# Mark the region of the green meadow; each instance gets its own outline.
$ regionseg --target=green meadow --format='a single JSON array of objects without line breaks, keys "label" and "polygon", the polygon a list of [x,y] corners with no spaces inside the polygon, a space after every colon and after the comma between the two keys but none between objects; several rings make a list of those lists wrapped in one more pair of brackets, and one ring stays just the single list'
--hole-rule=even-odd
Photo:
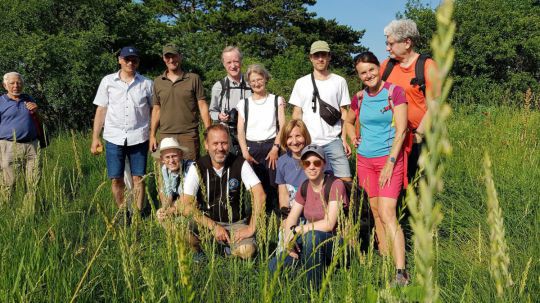
[{"label": "green meadow", "polygon": [[[247,261],[224,257],[211,240],[203,242],[207,257],[203,262],[194,262],[191,251],[180,239],[180,232],[168,232],[157,223],[154,215],[155,207],[149,206],[147,214],[128,226],[112,223],[117,210],[113,201],[106,175],[104,155],[94,157],[89,153],[90,133],[65,132],[53,139],[52,144],[41,152],[42,173],[39,183],[25,190],[21,179],[11,200],[2,199],[0,206],[0,301],[5,302],[220,302],[305,302],[309,301],[334,302],[403,302],[419,300],[420,287],[415,276],[414,249],[412,240],[408,241],[408,267],[413,277],[411,285],[403,288],[392,287],[394,268],[390,259],[379,255],[372,242],[365,251],[358,248],[343,250],[325,280],[325,287],[320,293],[308,292],[302,269],[272,277],[267,269],[268,260],[277,239],[277,226],[274,216],[258,229],[259,252],[255,259]],[[540,214],[539,210],[540,166],[540,112],[504,107],[458,106],[447,121],[452,153],[444,160],[443,191],[434,197],[442,207],[443,218],[434,236],[434,262],[433,271],[441,300],[445,302],[538,302],[540,291]],[[504,297],[498,297],[489,264],[495,253],[490,248],[490,226],[487,220],[487,194],[484,177],[483,159],[486,152],[491,157],[493,177],[504,222],[504,235],[508,248],[510,284],[504,284]],[[149,201],[156,198],[154,168],[151,162],[147,179]],[[408,216],[401,221],[407,227]]]}]

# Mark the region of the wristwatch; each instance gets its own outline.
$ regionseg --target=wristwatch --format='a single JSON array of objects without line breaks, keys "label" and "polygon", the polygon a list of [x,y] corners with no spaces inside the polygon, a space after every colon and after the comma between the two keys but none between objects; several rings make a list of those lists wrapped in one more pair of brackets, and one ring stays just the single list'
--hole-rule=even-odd
[{"label": "wristwatch", "polygon": [[389,161],[394,164],[396,163],[396,158],[394,157],[389,157]]}]

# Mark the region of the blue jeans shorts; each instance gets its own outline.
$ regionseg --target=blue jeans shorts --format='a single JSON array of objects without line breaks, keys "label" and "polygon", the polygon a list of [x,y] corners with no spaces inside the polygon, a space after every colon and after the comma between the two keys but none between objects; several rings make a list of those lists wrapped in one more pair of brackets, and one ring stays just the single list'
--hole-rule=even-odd
[{"label": "blue jeans shorts", "polygon": [[336,138],[335,140],[327,144],[322,146],[324,150],[327,161],[330,165],[332,169],[335,176],[340,178],[351,177],[351,172],[348,159],[345,153],[342,142],[341,138]]},{"label": "blue jeans shorts", "polygon": [[134,176],[144,176],[146,172],[146,168],[149,145],[148,141],[139,144],[128,146],[117,145],[106,141],[105,147],[106,153],[107,172],[110,179],[114,179],[123,178],[125,166],[125,162],[126,156],[129,161],[131,169],[131,174]]}]

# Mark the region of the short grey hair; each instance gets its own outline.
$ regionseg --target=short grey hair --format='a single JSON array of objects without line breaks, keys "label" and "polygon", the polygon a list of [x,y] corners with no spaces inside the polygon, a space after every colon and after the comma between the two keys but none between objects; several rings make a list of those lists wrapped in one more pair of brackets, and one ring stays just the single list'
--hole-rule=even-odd
[{"label": "short grey hair", "polygon": [[271,78],[271,76],[267,69],[261,64],[251,64],[248,68],[246,74],[246,78],[249,82],[250,77],[252,73],[255,73],[263,76],[267,83]]},{"label": "short grey hair", "polygon": [[400,42],[408,38],[412,40],[413,47],[416,44],[420,37],[420,35],[416,24],[413,20],[407,19],[401,19],[397,20],[392,20],[384,29],[384,36],[391,36]]},{"label": "short grey hair", "polygon": [[221,61],[223,62],[223,55],[226,53],[233,52],[237,52],[239,54],[239,58],[241,62],[242,61],[243,55],[239,48],[236,46],[227,46],[223,49],[221,57]]},{"label": "short grey hair", "polygon": [[23,78],[21,74],[17,72],[9,72],[5,74],[4,73],[3,79],[3,83],[6,84],[7,84],[8,79],[11,77],[15,77],[15,76],[19,78],[23,84],[24,82]]}]

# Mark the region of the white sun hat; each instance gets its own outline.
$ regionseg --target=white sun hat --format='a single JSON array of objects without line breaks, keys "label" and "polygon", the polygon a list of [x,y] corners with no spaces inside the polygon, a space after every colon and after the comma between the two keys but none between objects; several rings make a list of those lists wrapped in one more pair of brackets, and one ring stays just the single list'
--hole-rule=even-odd
[{"label": "white sun hat", "polygon": [[156,158],[159,158],[162,151],[168,150],[171,149],[177,149],[183,151],[183,153],[185,153],[189,152],[189,148],[186,147],[179,144],[177,140],[174,138],[168,137],[163,139],[159,145],[159,149],[151,155]]}]

